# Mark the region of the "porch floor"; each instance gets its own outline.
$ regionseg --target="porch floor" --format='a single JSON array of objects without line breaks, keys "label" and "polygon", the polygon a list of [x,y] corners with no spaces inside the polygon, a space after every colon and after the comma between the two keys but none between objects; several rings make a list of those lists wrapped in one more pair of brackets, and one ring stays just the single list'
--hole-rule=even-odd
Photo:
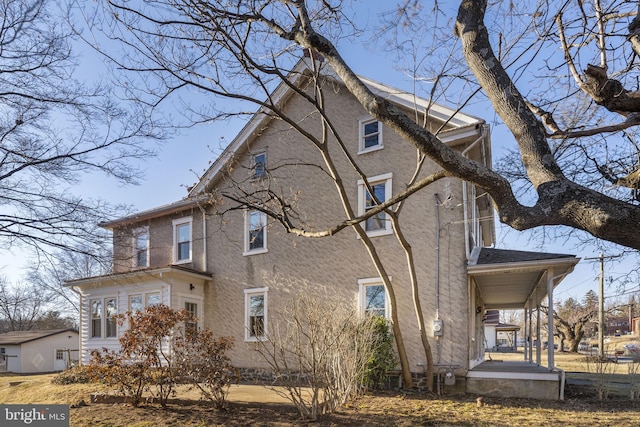
[{"label": "porch floor", "polygon": [[513,361],[491,360],[486,360],[473,368],[468,372],[509,372],[518,373],[541,374],[548,374],[553,372],[549,368],[526,361]]},{"label": "porch floor", "polygon": [[501,397],[515,397],[558,400],[560,392],[560,383],[562,379],[560,373],[527,361],[505,361],[494,360],[482,362],[467,372],[467,392],[482,395]]}]

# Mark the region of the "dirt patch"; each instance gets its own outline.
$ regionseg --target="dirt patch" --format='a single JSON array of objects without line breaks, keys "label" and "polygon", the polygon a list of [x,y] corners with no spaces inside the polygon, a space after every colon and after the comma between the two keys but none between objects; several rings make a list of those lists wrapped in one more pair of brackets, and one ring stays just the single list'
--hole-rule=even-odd
[{"label": "dirt patch", "polygon": [[428,394],[387,392],[367,395],[344,407],[334,414],[324,416],[318,422],[303,421],[292,405],[283,403],[231,402],[228,410],[219,412],[208,403],[189,400],[179,400],[171,401],[168,408],[162,409],[156,405],[146,405],[136,408],[126,404],[97,404],[71,409],[71,426],[78,426],[212,426],[265,426],[290,427],[302,425],[327,426],[433,426],[486,426],[505,425],[536,426],[557,424],[571,426],[580,425],[599,426],[612,425],[623,426],[640,425],[640,403],[621,400],[613,400],[601,402],[590,399],[571,399],[564,401],[544,401],[525,399],[502,399],[485,397],[483,406],[478,407],[475,395],[460,395],[439,397]]}]

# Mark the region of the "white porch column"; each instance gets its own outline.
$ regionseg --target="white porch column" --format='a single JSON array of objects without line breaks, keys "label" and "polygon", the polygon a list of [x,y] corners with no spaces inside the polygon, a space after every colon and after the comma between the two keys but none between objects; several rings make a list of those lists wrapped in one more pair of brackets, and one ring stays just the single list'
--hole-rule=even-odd
[{"label": "white porch column", "polygon": [[554,368],[555,364],[554,363],[554,328],[553,309],[554,305],[553,298],[553,291],[554,271],[552,267],[547,270],[547,282],[548,304],[548,329],[549,333],[548,340],[548,367],[550,370]]},{"label": "white porch column", "polygon": [[529,305],[527,304],[524,308],[524,314],[523,312],[524,318],[524,347],[523,356],[525,361],[528,360],[528,350],[530,345],[529,342],[530,336],[529,332],[528,315]]},{"label": "white porch column", "polygon": [[540,366],[541,364],[541,316],[540,305],[538,304],[537,303],[536,308],[537,308],[536,315],[537,322],[536,323],[536,364]]}]

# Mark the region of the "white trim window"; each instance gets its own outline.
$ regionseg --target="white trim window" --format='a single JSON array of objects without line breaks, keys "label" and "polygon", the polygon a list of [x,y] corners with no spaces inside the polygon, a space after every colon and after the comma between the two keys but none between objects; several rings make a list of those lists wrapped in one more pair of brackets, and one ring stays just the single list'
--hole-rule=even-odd
[{"label": "white trim window", "polygon": [[117,320],[113,317],[117,315],[117,300],[114,296],[109,298],[105,298],[105,338],[112,338],[117,337]]},{"label": "white trim window", "polygon": [[133,235],[133,268],[144,268],[149,267],[149,227],[137,228],[139,229],[134,230]]},{"label": "white trim window", "polygon": [[266,151],[262,151],[252,155],[251,164],[251,179],[257,180],[266,177],[267,173],[267,155]]},{"label": "white trim window", "polygon": [[382,149],[383,148],[382,127],[382,123],[369,116],[368,117],[362,118],[358,120],[359,132],[359,141],[358,154],[361,154]]},{"label": "white trim window", "polygon": [[192,258],[192,217],[183,218],[174,220],[172,221],[173,227],[174,264],[177,264],[191,262]]},{"label": "white trim window", "polygon": [[267,229],[266,225],[267,217],[265,213],[257,210],[245,210],[244,215],[244,255],[252,255],[267,252]]},{"label": "white trim window", "polygon": [[388,319],[389,315],[389,310],[388,297],[383,283],[380,278],[371,278],[367,279],[358,279],[359,291],[359,302],[360,314],[365,315],[382,316]]},{"label": "white trim window", "polygon": [[244,289],[245,299],[245,341],[256,341],[265,338],[267,334],[267,296],[268,288],[262,288]]},{"label": "white trim window", "polygon": [[102,299],[91,299],[90,302],[91,329],[90,334],[91,338],[102,338]]},{"label": "white trim window", "polygon": [[90,299],[90,338],[113,338],[117,337],[117,322],[114,316],[118,314],[117,307],[117,297],[104,297],[104,298]]},{"label": "white trim window", "polygon": [[159,292],[153,292],[155,293],[150,293],[146,294],[146,307],[148,307],[162,304],[162,300],[161,293]]},{"label": "white trim window", "polygon": [[144,307],[143,296],[139,294],[137,295],[130,295],[129,298],[129,311],[133,313],[139,312],[143,311]]},{"label": "white trim window", "polygon": [[[361,216],[378,204],[376,200],[381,203],[392,198],[392,172],[367,179],[375,197],[372,197],[370,192],[367,189],[363,180],[358,180],[358,215]],[[365,230],[370,237],[385,235],[392,233],[392,225],[388,214],[383,211],[372,216],[362,223]]]},{"label": "white trim window", "polygon": [[197,332],[198,328],[198,303],[194,301],[184,301],[184,307],[185,311],[193,316],[193,320],[185,322],[185,332],[188,334]]}]

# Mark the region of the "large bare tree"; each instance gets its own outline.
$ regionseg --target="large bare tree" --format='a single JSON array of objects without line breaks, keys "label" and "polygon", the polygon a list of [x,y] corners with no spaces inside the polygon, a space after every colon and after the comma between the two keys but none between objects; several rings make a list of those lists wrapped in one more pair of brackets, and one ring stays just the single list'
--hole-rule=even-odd
[{"label": "large bare tree", "polygon": [[[349,5],[340,1],[237,1],[157,0],[134,3],[109,1],[110,15],[125,25],[108,31],[128,48],[127,58],[116,58],[123,68],[145,74],[146,101],[153,106],[184,86],[231,98],[255,101],[268,85],[284,78],[292,57],[286,54],[298,46],[319,52],[369,113],[405,138],[442,167],[446,174],[472,182],[490,192],[501,221],[520,231],[546,225],[562,225],[583,230],[596,237],[636,249],[640,249],[640,209],[635,200],[628,197],[630,191],[605,191],[604,184],[638,188],[634,173],[638,165],[638,149],[632,134],[637,124],[636,57],[637,4],[625,1],[606,1],[522,4],[501,1],[488,7],[487,1],[461,1],[451,29],[458,39],[440,39],[441,25],[452,25],[443,11],[420,10],[419,2],[405,1],[397,14],[405,17],[402,24],[410,25],[420,16],[446,16],[429,26],[420,21],[426,37],[435,34],[438,45],[459,52],[465,68],[452,73],[488,99],[517,144],[527,180],[536,191],[531,204],[518,200],[510,179],[451,150],[429,131],[385,100],[375,96],[361,81],[341,54],[337,43],[351,26]],[[209,110],[194,111],[202,121],[233,113],[226,103],[224,108],[208,105]],[[564,170],[558,160],[571,155],[583,167],[581,176],[590,175],[592,180],[578,179],[576,170]],[[265,79],[265,86],[255,86],[252,78],[259,74]],[[580,138],[588,139],[589,143],[574,144]],[[601,156],[604,145],[609,157]]]},{"label": "large bare tree", "polygon": [[150,152],[136,137],[154,135],[151,122],[142,119],[142,112],[133,113],[120,107],[113,92],[99,81],[84,84],[82,77],[96,77],[98,68],[92,67],[90,75],[77,76],[78,60],[72,49],[76,36],[68,21],[69,12],[64,3],[45,0],[0,0],[0,248],[4,251],[16,246],[51,253],[57,250],[79,248],[102,240],[104,235],[95,224],[109,216],[111,207],[103,202],[78,196],[72,189],[86,174],[98,172],[127,183],[134,182],[139,176],[128,160],[149,156]]}]

